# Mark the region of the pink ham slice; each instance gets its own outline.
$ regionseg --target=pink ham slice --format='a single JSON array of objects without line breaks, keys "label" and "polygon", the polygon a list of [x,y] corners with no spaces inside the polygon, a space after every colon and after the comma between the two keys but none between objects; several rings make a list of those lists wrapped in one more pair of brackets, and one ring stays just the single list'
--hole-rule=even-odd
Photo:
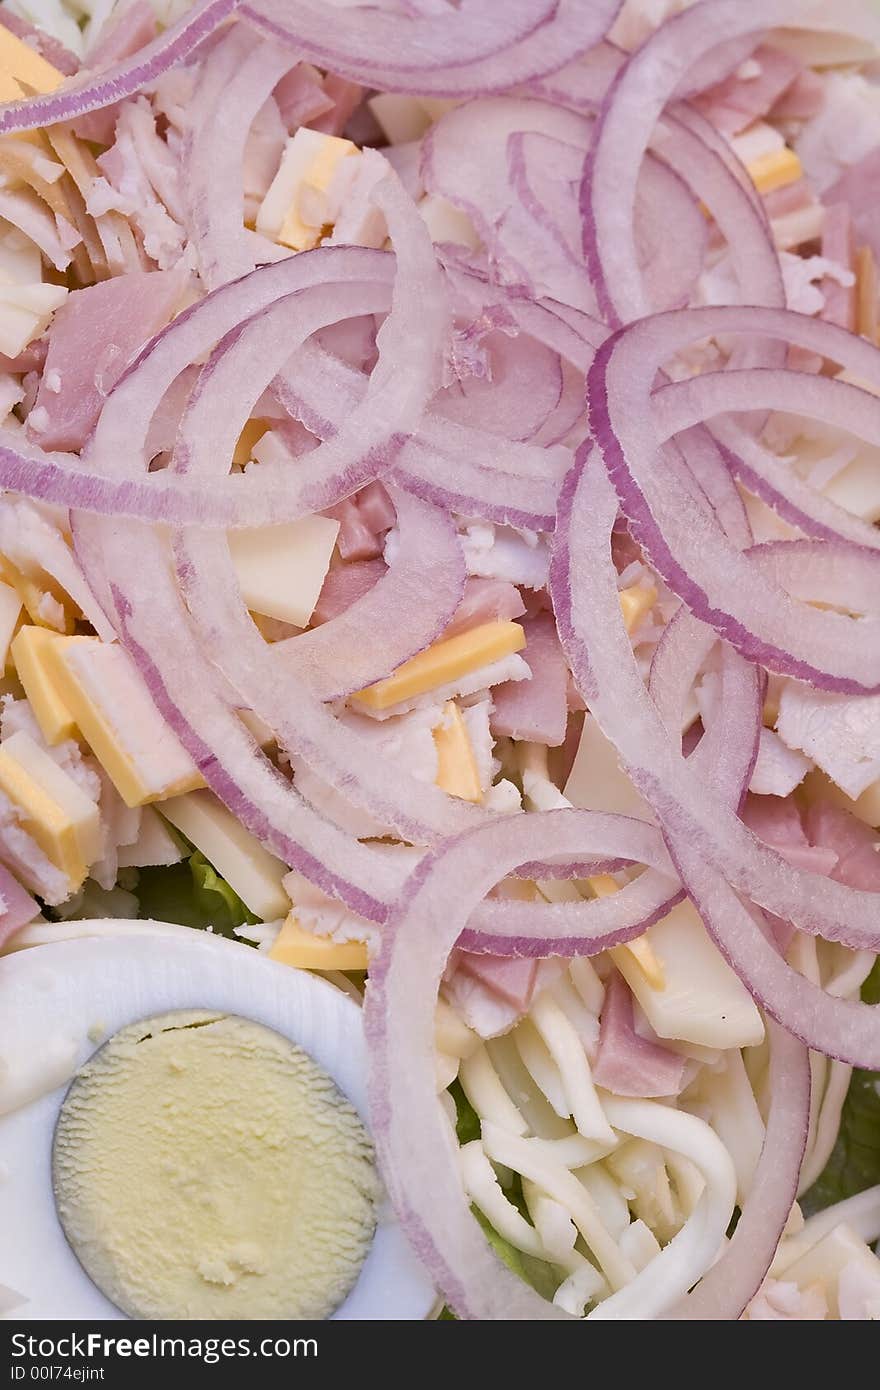
[{"label": "pink ham slice", "polygon": [[165,272],[131,272],[71,293],[55,315],[45,368],[36,400],[40,428],[31,428],[32,437],[43,449],[81,450],[97,418],[106,397],[138,350],[169,321],[189,279],[189,272],[177,269]]},{"label": "pink ham slice", "polygon": [[307,124],[333,111],[335,104],[333,98],[324,91],[319,72],[308,63],[299,63],[281,79],[273,94],[288,131],[292,132],[301,125]]},{"label": "pink ham slice", "polygon": [[24,889],[7,869],[0,865],[0,947],[4,946],[15,933],[39,915],[39,906],[29,893]]},{"label": "pink ham slice", "polygon": [[847,811],[828,802],[817,802],[809,806],[804,814],[804,828],[811,844],[827,852],[833,852],[838,860],[829,876],[856,889],[880,892],[880,837],[875,830]]},{"label": "pink ham slice", "polygon": [[323,89],[326,96],[332,103],[331,109],[310,122],[310,128],[334,136],[340,136],[353,113],[363,98],[364,88],[339,76],[330,73],[324,80]]},{"label": "pink ham slice", "polygon": [[343,560],[350,561],[373,559],[382,555],[384,546],[384,535],[396,522],[395,510],[382,483],[374,482],[369,484],[357,494],[329,509],[327,514],[340,522],[340,529],[336,544]]},{"label": "pink ham slice", "polygon": [[327,622],[343,613],[356,601],[365,595],[387,571],[387,567],[382,559],[371,559],[340,565],[328,571],[311,620],[313,627]]},{"label": "pink ham slice", "polygon": [[796,867],[831,876],[837,864],[837,854],[832,848],[811,844],[804,829],[799,809],[791,797],[783,798],[759,795],[748,795],[741,816],[745,824],[761,839]]},{"label": "pink ham slice", "polygon": [[676,1095],[681,1090],[686,1060],[656,1042],[636,1034],[633,1023],[633,1003],[629,988],[618,973],[614,972],[608,981],[600,1021],[600,1034],[593,1076],[595,1083],[616,1095],[647,1098]]},{"label": "pink ham slice", "polygon": [[797,61],[778,50],[768,46],[761,46],[753,53],[753,60],[760,64],[761,72],[753,77],[739,77],[736,72],[695,99],[694,105],[723,133],[729,136],[736,136],[754,121],[763,117],[770,111],[802,72],[802,67]]},{"label": "pink ham slice", "polygon": [[491,621],[509,621],[518,619],[526,610],[519,590],[507,581],[489,578],[470,577],[466,582],[464,593],[456,613],[444,633],[444,637],[450,637]]},{"label": "pink ham slice", "polygon": [[523,624],[526,634],[526,647],[522,654],[532,673],[530,680],[504,683],[493,690],[494,712],[490,723],[494,736],[507,736],[552,747],[561,746],[565,737],[568,714],[567,688],[568,682],[568,669],[551,614],[542,613]]}]

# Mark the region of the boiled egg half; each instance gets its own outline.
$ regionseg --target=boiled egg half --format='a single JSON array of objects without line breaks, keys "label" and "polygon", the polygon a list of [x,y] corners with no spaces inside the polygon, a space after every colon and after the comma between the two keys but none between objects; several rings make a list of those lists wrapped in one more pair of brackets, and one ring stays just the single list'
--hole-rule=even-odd
[{"label": "boiled egg half", "polygon": [[366,1108],[366,1055],[360,1007],[327,980],[271,961],[250,947],[166,924],[83,922],[54,940],[50,925],[36,931],[39,943],[0,958],[0,1314],[35,1319],[408,1320],[429,1317],[436,1296],[389,1208],[375,1164]]}]

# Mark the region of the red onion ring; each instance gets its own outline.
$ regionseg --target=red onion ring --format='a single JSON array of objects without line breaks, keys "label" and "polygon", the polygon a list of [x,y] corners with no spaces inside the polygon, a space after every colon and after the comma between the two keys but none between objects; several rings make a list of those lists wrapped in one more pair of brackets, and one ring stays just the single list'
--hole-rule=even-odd
[{"label": "red onion ring", "polygon": [[355,9],[334,17],[333,36],[329,43],[326,9],[316,0],[299,0],[293,16],[284,0],[258,0],[242,6],[242,14],[263,33],[289,43],[320,66],[327,67],[352,80],[391,91],[458,98],[488,92],[531,80],[563,66],[575,55],[588,52],[612,24],[622,0],[593,0],[588,16],[578,0],[505,0],[503,25],[496,10],[489,17],[478,0],[463,4],[444,18],[420,17],[407,22],[402,16],[378,16],[374,8],[362,14]]},{"label": "red onion ring", "polygon": [[[659,446],[672,429],[688,427],[702,411],[696,408],[712,391],[711,413],[781,402],[808,415],[828,416],[830,399],[847,402],[847,425],[879,439],[880,405],[868,392],[810,375],[768,369],[726,371],[699,379],[708,384],[693,390],[694,382],[683,382],[657,392],[659,425],[648,424],[643,406],[658,366],[689,339],[729,331],[813,345],[841,357],[850,368],[880,380],[880,352],[837,327],[782,310],[729,308],[679,311],[627,329],[599,350],[589,377],[591,424],[627,515],[653,564],[692,611],[748,656],[775,670],[833,690],[856,694],[880,690],[880,647],[873,618],[859,621],[857,650],[850,651],[856,629],[853,619],[795,604],[784,590],[767,582],[724,534],[709,512],[699,514],[669,450]],[[797,644],[790,641],[793,625],[797,630]]]}]

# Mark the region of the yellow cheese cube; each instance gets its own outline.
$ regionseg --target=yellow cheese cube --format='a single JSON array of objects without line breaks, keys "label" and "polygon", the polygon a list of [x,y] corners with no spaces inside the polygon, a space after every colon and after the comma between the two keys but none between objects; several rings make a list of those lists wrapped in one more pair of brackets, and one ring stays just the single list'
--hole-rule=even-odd
[{"label": "yellow cheese cube", "polygon": [[70,640],[48,629],[27,624],[20,629],[10,647],[17,674],[45,739],[52,746],[76,735],[76,721],[60,692],[48,658],[49,649],[55,644]]},{"label": "yellow cheese cube", "polygon": [[318,244],[324,228],[302,219],[300,201],[302,197],[326,191],[343,159],[359,152],[352,142],[301,127],[288,142],[277,173],[257,213],[256,231],[296,251],[312,248]]},{"label": "yellow cheese cube", "polygon": [[101,853],[101,830],[97,806],[67,774],[25,733],[19,732],[4,740],[0,746],[0,788],[19,810],[23,826],[47,856],[69,879],[72,891],[81,886],[89,866]]},{"label": "yellow cheese cube", "polygon": [[46,668],[60,697],[71,713],[81,734],[130,808],[204,786],[204,779],[187,752],[163,720],[131,660],[121,647],[88,637],[60,638],[45,648]]},{"label": "yellow cheese cube", "polygon": [[786,146],[780,149],[771,151],[758,157],[747,165],[749,175],[758,192],[765,195],[795,182],[803,176],[803,170],[800,160],[794,151]]},{"label": "yellow cheese cube", "polygon": [[[73,632],[77,614],[68,595],[48,576],[41,583],[20,571],[4,556],[0,555],[0,580],[15,588],[32,622],[36,625],[55,631]],[[51,605],[52,612],[47,616],[47,599],[55,601]],[[61,625],[59,629],[56,620],[56,614]]]},{"label": "yellow cheese cube", "polygon": [[619,599],[626,628],[628,632],[632,632],[650,611],[656,601],[657,593],[655,588],[638,584],[622,590],[619,595]]},{"label": "yellow cheese cube", "polygon": [[435,688],[446,685],[469,672],[498,661],[521,650],[525,645],[525,635],[522,627],[515,622],[493,621],[435,644],[402,665],[393,674],[353,696],[353,700],[366,707],[380,712],[402,701],[413,699]]},{"label": "yellow cheese cube", "polygon": [[309,623],[328,570],[339,530],[339,522],[319,515],[313,515],[291,523],[267,528],[245,529],[230,532],[228,538],[231,556],[245,603],[251,612],[286,622],[301,628]]},{"label": "yellow cheese cube", "polygon": [[[8,84],[12,82],[21,83],[33,92],[43,94],[55,91],[65,80],[64,75],[51,64],[34,48],[17,37],[8,29],[0,27],[0,71]],[[12,100],[16,97],[3,94],[2,100]],[[23,95],[19,88],[18,96]]]},{"label": "yellow cheese cube", "polygon": [[[647,981],[654,990],[663,990],[665,986],[665,977],[663,968],[645,935],[619,947],[613,948],[608,952],[617,965],[621,967],[621,957],[631,960],[639,966]],[[593,876],[588,882],[595,897],[604,897],[619,891],[619,886],[610,874]]]},{"label": "yellow cheese cube", "polygon": [[252,913],[264,920],[274,920],[288,914],[291,904],[282,882],[289,868],[273,855],[208,790],[199,790],[163,802],[160,813],[202,852],[220,875],[226,879]]},{"label": "yellow cheese cube", "polygon": [[341,971],[366,970],[368,965],[367,947],[363,942],[337,942],[327,937],[317,936],[303,928],[292,911],[285,920],[269,954],[272,959],[297,968],[327,971]]},{"label": "yellow cheese cube", "polygon": [[438,759],[437,786],[451,795],[472,802],[479,802],[482,798],[482,790],[478,768],[466,726],[458,705],[452,700],[444,705],[442,722],[432,732]]},{"label": "yellow cheese cube", "polygon": [[5,670],[10,657],[10,645],[21,615],[22,605],[20,596],[13,586],[0,581],[0,675]]}]

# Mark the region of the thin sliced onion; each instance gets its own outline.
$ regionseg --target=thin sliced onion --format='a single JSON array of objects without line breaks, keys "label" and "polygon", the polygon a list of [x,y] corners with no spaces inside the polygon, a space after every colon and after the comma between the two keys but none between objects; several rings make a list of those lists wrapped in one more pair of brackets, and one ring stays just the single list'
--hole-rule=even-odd
[{"label": "thin sliced onion", "polygon": [[681,311],[632,326],[598,352],[589,380],[591,424],[627,516],[651,561],[691,610],[749,657],[777,671],[844,693],[880,692],[880,626],[872,616],[858,620],[796,603],[784,589],[768,581],[726,537],[711,513],[698,506],[665,438],[701,418],[708,398],[711,412],[777,403],[857,429],[874,443],[880,440],[880,402],[868,392],[841,382],[780,369],[730,370],[660,388],[652,415],[644,411],[658,366],[688,341],[723,331],[792,342],[839,356],[849,368],[880,382],[880,351],[843,330],[784,310],[723,308]]},{"label": "thin sliced onion", "polygon": [[300,1],[293,17],[285,0],[256,0],[241,7],[248,21],[271,36],[293,44],[304,56],[353,80],[392,91],[458,98],[503,89],[550,73],[568,63],[575,54],[587,52],[605,33],[615,18],[622,0],[593,0],[587,14],[579,0],[505,0],[502,23],[497,9],[488,12],[480,0],[471,0],[441,19],[417,17],[408,23],[400,15],[380,16],[375,9],[334,15],[332,39],[328,39],[327,12],[320,0]]}]

